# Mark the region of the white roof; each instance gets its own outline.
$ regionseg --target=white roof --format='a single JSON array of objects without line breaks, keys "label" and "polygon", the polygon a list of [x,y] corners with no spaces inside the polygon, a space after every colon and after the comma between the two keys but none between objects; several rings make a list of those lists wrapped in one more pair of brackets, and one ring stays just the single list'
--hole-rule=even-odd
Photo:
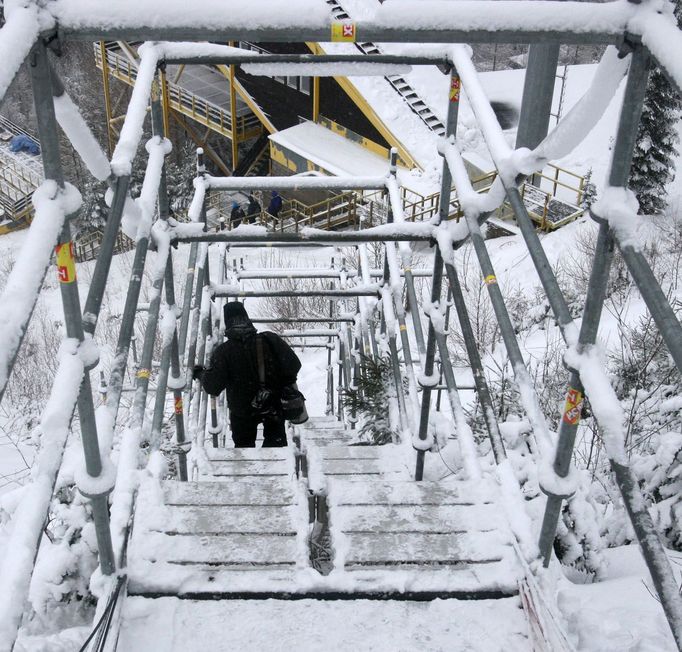
[{"label": "white roof", "polygon": [[388,159],[370,151],[359,144],[341,136],[324,127],[312,122],[304,122],[295,126],[270,135],[271,140],[281,146],[300,155],[335,176],[382,176],[388,172]]}]

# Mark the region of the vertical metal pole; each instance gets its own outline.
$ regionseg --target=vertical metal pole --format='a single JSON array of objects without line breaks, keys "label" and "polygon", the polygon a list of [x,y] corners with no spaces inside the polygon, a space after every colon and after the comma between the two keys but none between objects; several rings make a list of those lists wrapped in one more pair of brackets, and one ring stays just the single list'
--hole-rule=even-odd
[{"label": "vertical metal pole", "polygon": [[[238,141],[237,118],[237,108],[235,82],[235,66],[230,64],[229,69],[230,101],[231,127],[231,145],[232,159],[231,163],[232,171],[234,172],[238,164]],[[232,40],[229,44],[234,47],[234,43]]]},{"label": "vertical metal pole", "polygon": [[[166,257],[157,268],[156,277],[152,279],[152,298],[149,307],[142,351],[136,377],[136,389],[133,403],[132,422],[135,427],[142,427],[144,420],[149,382],[151,374],[153,355],[161,303],[161,292],[171,256],[170,247],[166,253]],[[158,83],[154,82],[152,89],[152,124],[155,132],[162,132],[162,113],[160,103]],[[159,188],[159,213],[163,212],[167,218],[168,212],[168,206],[165,185],[165,175],[162,168],[162,176]],[[162,257],[163,253],[160,250],[157,255]],[[164,376],[167,381],[167,366]],[[152,423],[152,433],[154,427]]]},{"label": "vertical metal pole", "polygon": [[[54,110],[50,70],[45,43],[40,40],[34,47],[30,60],[30,69],[45,177],[56,182],[60,193],[64,188],[64,179],[61,165],[57,126]],[[86,472],[91,479],[100,479],[103,469],[99,446],[89,369],[85,369],[77,401]],[[68,259],[73,272],[60,278],[60,288],[65,317],[66,335],[82,343],[84,339],[80,301],[73,257],[73,244],[71,240],[70,223],[66,221],[58,239],[57,249]],[[100,569],[105,576],[115,572],[115,562],[111,538],[107,497],[111,486],[101,493],[85,495],[91,502],[99,554]]]},{"label": "vertical metal pole", "polygon": [[313,122],[319,122],[320,104],[320,77],[313,77],[313,99],[312,118]]},{"label": "vertical metal pole", "polygon": [[[453,68],[450,79],[450,88],[448,108],[446,123],[446,138],[456,134],[460,92],[460,77]],[[446,161],[443,162],[439,211],[439,222],[448,220],[449,207],[452,179]],[[426,440],[428,433],[431,393],[431,387],[424,386],[422,390],[422,399],[418,437],[421,441]],[[443,260],[440,249],[436,248],[434,259],[434,268],[432,284],[431,303],[437,303],[440,299],[442,282]],[[428,378],[433,374],[436,344],[433,324],[429,321],[427,341],[423,371],[423,375]],[[423,478],[425,451],[418,449],[415,473],[415,479],[420,482]]]},{"label": "vertical metal pole", "polygon": [[119,407],[127,364],[129,349],[132,342],[134,361],[137,365],[137,356],[134,332],[135,315],[140,292],[150,235],[146,234],[139,238],[136,245],[134,258],[117,342],[115,352],[114,361],[110,372],[109,389],[107,400],[107,407],[111,412],[115,421]]},{"label": "vertical metal pole", "polygon": [[445,267],[449,282],[459,323],[473,375],[477,393],[488,432],[495,460],[498,464],[506,459],[506,453],[495,413],[494,407],[485,376],[482,363],[469,317],[466,304],[457,272],[453,265],[447,263]]},{"label": "vertical metal pole", "polygon": [[[183,299],[183,306],[180,325],[179,338],[179,347],[181,358],[185,354],[191,307],[192,303],[195,268],[197,259],[199,243],[191,242]],[[203,176],[206,173],[203,149],[199,148],[196,150],[197,158],[197,177]],[[205,200],[202,209],[202,220],[204,224],[204,231],[207,231],[206,220]]]},{"label": "vertical metal pole", "polygon": [[559,43],[537,43],[529,46],[528,61],[525,77],[521,111],[517,133],[516,148],[525,147],[532,149],[536,147],[548,133],[549,123],[560,47]]},{"label": "vertical metal pole", "polygon": [[[83,328],[86,333],[94,335],[107,281],[117,237],[129,188],[130,177],[126,175],[108,179],[113,188],[113,195],[106,222],[103,232],[102,240],[89,287],[83,314]],[[50,67],[53,97],[58,98],[65,94],[63,83],[52,67]]]},{"label": "vertical metal pole", "polygon": [[102,63],[102,76],[105,105],[105,112],[107,124],[107,131],[108,153],[110,158],[114,150],[114,142],[112,134],[112,120],[111,101],[109,81],[109,70],[107,53],[104,41],[99,41],[100,54]]},{"label": "vertical metal pole", "polygon": [[420,356],[424,356],[426,351],[423,332],[419,310],[419,305],[416,294],[414,283],[414,279],[411,267],[404,267],[404,277],[408,303],[410,309],[417,346]]}]

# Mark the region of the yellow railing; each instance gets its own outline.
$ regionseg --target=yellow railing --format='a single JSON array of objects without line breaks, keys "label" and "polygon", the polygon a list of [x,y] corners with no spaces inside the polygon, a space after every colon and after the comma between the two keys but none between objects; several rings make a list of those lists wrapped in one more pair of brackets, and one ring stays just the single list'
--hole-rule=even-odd
[{"label": "yellow railing", "polygon": [[[169,106],[180,113],[194,120],[227,138],[232,138],[232,117],[229,111],[207,100],[200,97],[176,83],[167,80],[168,98]],[[109,74],[129,85],[134,85],[137,75],[137,67],[126,57],[108,48],[106,54]],[[261,123],[253,113],[236,117],[238,140],[245,140],[259,135],[262,130]],[[100,48],[97,44],[94,48],[96,66],[101,69],[103,64]]]}]

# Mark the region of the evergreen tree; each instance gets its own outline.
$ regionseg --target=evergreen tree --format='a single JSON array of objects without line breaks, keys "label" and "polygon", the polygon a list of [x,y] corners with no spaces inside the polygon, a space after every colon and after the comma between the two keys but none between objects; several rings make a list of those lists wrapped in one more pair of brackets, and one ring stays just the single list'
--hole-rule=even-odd
[{"label": "evergreen tree", "polygon": [[[677,124],[682,114],[682,102],[676,90],[670,83],[660,68],[654,68],[649,79],[634,153],[630,178],[630,186],[635,193],[640,205],[640,211],[644,214],[661,213],[667,206],[666,195],[666,187],[675,178],[675,159],[678,153],[677,147],[679,140],[677,133]],[[682,12],[682,0],[675,0],[675,14],[679,25]]]},{"label": "evergreen tree", "polygon": [[596,186],[592,180],[592,176],[593,172],[591,167],[584,177],[583,187],[581,196],[580,207],[588,211],[596,199],[597,195],[597,191]]},{"label": "evergreen tree", "polygon": [[368,443],[380,445],[392,442],[398,434],[393,431],[390,422],[388,404],[391,399],[387,389],[391,382],[392,374],[392,368],[390,358],[386,356],[376,359],[362,355],[365,373],[361,374],[357,380],[357,389],[350,388],[343,393],[343,404],[345,409],[358,415],[361,419],[360,434]]}]

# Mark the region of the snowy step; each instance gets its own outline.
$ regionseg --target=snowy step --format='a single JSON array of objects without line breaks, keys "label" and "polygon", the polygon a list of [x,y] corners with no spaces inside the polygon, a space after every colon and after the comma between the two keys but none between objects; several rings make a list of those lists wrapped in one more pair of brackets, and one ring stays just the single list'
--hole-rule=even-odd
[{"label": "snowy step", "polygon": [[230,480],[256,477],[295,476],[295,464],[293,448],[289,447],[275,448],[205,449],[206,459],[199,462],[200,479],[221,479]]},{"label": "snowy step", "polygon": [[381,476],[390,477],[404,472],[403,451],[398,447],[393,445],[377,446],[345,446],[337,444],[332,444],[325,447],[308,448],[308,463],[309,473],[313,475],[321,473],[328,478],[332,478],[340,476],[373,476],[377,478]]},{"label": "snowy step", "polygon": [[[293,590],[295,573],[306,564],[306,539],[308,528],[307,495],[292,479],[259,477],[232,482],[183,483],[175,481],[159,482],[151,479],[142,484],[138,493],[132,535],[128,551],[129,593],[145,595],[168,594],[172,595],[191,594],[250,592],[264,591],[281,592]],[[241,464],[254,464],[243,460]]]},{"label": "snowy step", "polygon": [[345,532],[365,533],[428,532],[442,534],[449,534],[472,532],[485,532],[498,528],[499,509],[493,504],[483,504],[474,506],[466,505],[389,505],[363,505],[335,506],[333,510],[333,518],[341,523]]},{"label": "snowy step", "polygon": [[[460,565],[501,561],[504,557],[504,547],[511,542],[497,531],[481,533],[426,533],[422,532],[402,533],[344,533],[344,546],[348,545],[348,551],[345,556],[345,568],[350,569],[357,566],[430,565]],[[337,543],[332,535],[332,543]]]},{"label": "snowy step", "polygon": [[373,482],[333,479],[329,482],[328,493],[331,503],[335,505],[475,505],[494,502],[497,498],[497,489],[491,482],[471,482],[461,481],[448,484],[433,482],[397,482],[383,481]]},{"label": "snowy step", "polygon": [[[349,481],[333,477],[327,483],[329,524],[336,568],[343,568],[354,583],[355,592],[376,591],[402,576],[408,593],[444,592],[472,597],[479,595],[510,595],[517,593],[517,583],[522,574],[513,545],[513,536],[504,515],[495,501],[497,489],[491,481],[442,483],[366,479]],[[383,460],[362,460],[379,463]]]},{"label": "snowy step", "polygon": [[191,506],[230,506],[257,505],[270,506],[285,506],[295,504],[295,487],[289,478],[279,477],[265,477],[254,483],[193,482],[166,481],[163,486],[163,500],[166,505]]}]

